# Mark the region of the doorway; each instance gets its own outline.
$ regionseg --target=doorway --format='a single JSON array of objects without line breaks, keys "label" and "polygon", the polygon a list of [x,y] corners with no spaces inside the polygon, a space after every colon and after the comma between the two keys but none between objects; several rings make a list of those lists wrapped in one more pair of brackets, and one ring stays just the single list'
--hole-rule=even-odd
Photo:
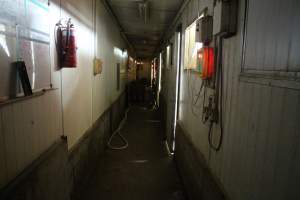
[{"label": "doorway", "polygon": [[175,149],[176,126],[178,117],[179,109],[179,103],[180,83],[181,61],[182,36],[181,27],[179,27],[176,32],[171,39],[171,44],[167,47],[170,56],[170,61],[169,66],[170,64],[169,76],[167,77],[169,85],[168,86],[168,95],[167,106],[166,127],[166,139],[168,148],[171,153],[174,153]]}]

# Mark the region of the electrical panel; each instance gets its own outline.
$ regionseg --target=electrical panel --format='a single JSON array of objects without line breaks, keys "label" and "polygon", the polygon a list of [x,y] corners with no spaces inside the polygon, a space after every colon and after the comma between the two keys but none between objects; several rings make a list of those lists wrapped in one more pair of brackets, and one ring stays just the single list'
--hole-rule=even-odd
[{"label": "electrical panel", "polygon": [[214,7],[213,26],[213,34],[216,35],[221,34],[225,37],[229,37],[235,34],[236,34],[237,28],[237,0],[216,0]]},{"label": "electrical panel", "polygon": [[197,21],[196,26],[196,42],[200,42],[204,44],[204,45],[208,45],[212,40],[213,22],[213,17],[211,16],[204,16]]}]

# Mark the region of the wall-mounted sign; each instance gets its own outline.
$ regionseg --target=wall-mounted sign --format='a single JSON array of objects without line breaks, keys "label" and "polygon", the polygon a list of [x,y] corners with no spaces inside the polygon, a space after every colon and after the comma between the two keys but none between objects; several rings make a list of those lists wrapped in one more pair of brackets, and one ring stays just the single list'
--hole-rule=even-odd
[{"label": "wall-mounted sign", "polygon": [[94,61],[94,75],[101,74],[102,72],[102,64],[103,64],[101,59],[95,58]]}]

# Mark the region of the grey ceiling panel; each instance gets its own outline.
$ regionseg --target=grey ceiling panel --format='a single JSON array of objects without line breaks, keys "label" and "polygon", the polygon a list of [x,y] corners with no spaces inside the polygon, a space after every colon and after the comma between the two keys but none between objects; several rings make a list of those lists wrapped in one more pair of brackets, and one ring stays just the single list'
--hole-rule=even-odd
[{"label": "grey ceiling panel", "polygon": [[[150,2],[151,9],[163,10],[170,11],[177,11],[183,1],[181,0],[148,0],[149,4]],[[137,7],[137,2],[141,2],[143,0],[109,0],[111,6],[115,6],[124,7],[134,8]]]},{"label": "grey ceiling panel", "polygon": [[[136,22],[143,22],[139,15],[138,8],[131,8],[117,7],[113,6],[112,9],[113,7],[114,12],[118,18],[120,22],[125,21],[129,21],[133,23]],[[169,11],[151,10],[150,8],[149,17],[149,22],[153,22],[166,24],[167,23],[169,24],[173,17],[176,13],[176,11]]]},{"label": "grey ceiling panel", "polygon": [[147,34],[151,33],[155,34],[156,33],[163,32],[166,27],[166,26],[157,25],[148,23],[146,25],[141,23],[134,23],[136,24],[130,23],[122,23],[123,26],[125,31],[127,32],[131,32],[131,30],[134,30],[139,32],[143,34]]},{"label": "grey ceiling panel", "polygon": [[[138,58],[147,58],[151,57],[154,53],[160,42],[165,32],[170,25],[173,19],[177,13],[180,7],[184,0],[111,0],[107,0],[121,25],[123,27],[124,33],[130,42],[133,46],[136,52]],[[146,24],[142,17],[140,17],[139,2],[144,2],[147,1],[148,3],[148,11],[149,11]]]}]

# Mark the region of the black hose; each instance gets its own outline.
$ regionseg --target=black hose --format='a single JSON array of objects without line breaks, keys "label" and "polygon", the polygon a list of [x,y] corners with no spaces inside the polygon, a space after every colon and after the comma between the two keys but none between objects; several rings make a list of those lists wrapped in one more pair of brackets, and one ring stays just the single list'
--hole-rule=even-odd
[{"label": "black hose", "polygon": [[[216,107],[213,114],[209,128],[208,139],[210,147],[216,151],[220,151],[223,141],[223,115],[222,117],[223,111],[223,68],[222,64],[223,60],[222,61],[223,43],[223,38],[221,35],[219,39],[218,52],[218,68],[217,73],[216,90],[215,103]],[[214,145],[212,141],[213,129],[213,124],[218,122],[218,118],[220,122],[220,135],[219,140],[217,146]]]}]

